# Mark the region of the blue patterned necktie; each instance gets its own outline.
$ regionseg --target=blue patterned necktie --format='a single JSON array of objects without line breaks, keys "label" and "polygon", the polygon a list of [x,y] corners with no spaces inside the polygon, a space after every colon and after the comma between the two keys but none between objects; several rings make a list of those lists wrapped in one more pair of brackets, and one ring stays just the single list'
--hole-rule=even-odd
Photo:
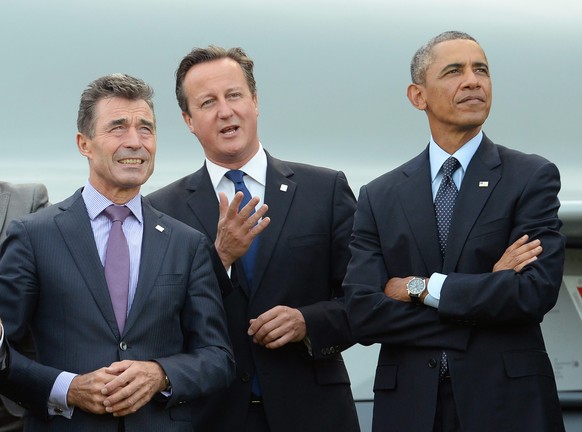
[{"label": "blue patterned necktie", "polygon": [[109,290],[118,326],[120,333],[123,333],[127,312],[129,285],[130,263],[129,249],[127,241],[122,229],[122,225],[125,219],[131,214],[131,210],[125,206],[110,205],[102,211],[112,222],[106,249],[104,267],[105,275]]},{"label": "blue patterned necktie", "polygon": [[435,198],[434,202],[438,231],[440,248],[443,259],[446,251],[448,236],[452,218],[453,210],[458,192],[457,188],[452,178],[453,173],[458,169],[460,165],[457,159],[453,157],[449,157],[442,166],[443,177]]},{"label": "blue patterned necktie", "polygon": [[[258,248],[258,238],[255,238],[249,247],[247,251],[241,258],[243,269],[250,287],[252,287],[253,279],[253,275],[256,259]],[[235,189],[235,193],[241,191],[244,196],[239,208],[239,212],[251,199],[251,195],[243,180],[244,175],[246,175],[242,170],[231,170],[225,173],[225,176],[234,183]],[[251,215],[255,212],[254,208]]]},{"label": "blue patterned necktie", "polygon": [[[258,248],[258,238],[255,238],[246,253],[241,258],[244,270],[249,286],[252,287],[253,279],[253,274]],[[245,173],[240,170],[230,170],[224,175],[235,184],[235,193],[239,191],[243,192],[244,197],[239,207],[239,212],[251,199],[251,195],[243,180]],[[251,390],[252,394],[259,398],[262,394],[258,380],[256,371],[252,378],[251,385]],[[251,215],[255,212],[254,208]]]},{"label": "blue patterned necktie", "polygon": [[[458,194],[458,190],[452,178],[453,173],[459,168],[460,164],[457,159],[453,157],[449,157],[442,166],[443,177],[435,198],[434,204],[438,230],[440,249],[442,257],[444,258],[447,246],[447,242],[456,198]],[[447,355],[444,350],[441,354],[439,373],[439,380],[442,382],[448,369],[448,364]]]}]

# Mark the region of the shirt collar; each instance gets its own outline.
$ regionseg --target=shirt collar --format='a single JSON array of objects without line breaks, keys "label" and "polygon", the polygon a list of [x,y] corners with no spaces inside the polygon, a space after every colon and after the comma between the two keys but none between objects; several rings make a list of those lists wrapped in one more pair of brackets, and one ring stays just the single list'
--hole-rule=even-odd
[{"label": "shirt collar", "polygon": [[444,161],[453,155],[459,162],[464,173],[467,169],[470,162],[477,150],[483,138],[483,133],[481,130],[478,134],[466,143],[452,155],[449,154],[442,149],[434,140],[431,135],[429,149],[429,156],[431,172],[431,180],[434,181]]},{"label": "shirt collar", "polygon": [[[114,203],[100,193],[93,187],[88,180],[82,192],[82,196],[84,200],[90,219],[93,220],[102,213],[103,210]],[[136,219],[141,223],[143,222],[141,198],[141,194],[139,193],[130,200],[125,205],[129,208]]]},{"label": "shirt collar", "polygon": [[[266,181],[267,159],[266,154],[261,144],[259,142],[259,149],[255,155],[243,166],[239,169],[246,173],[246,175],[250,177],[263,186],[266,186]],[[210,177],[214,189],[216,190],[219,183],[224,176],[224,174],[230,170],[213,162],[206,158],[206,167]]]}]

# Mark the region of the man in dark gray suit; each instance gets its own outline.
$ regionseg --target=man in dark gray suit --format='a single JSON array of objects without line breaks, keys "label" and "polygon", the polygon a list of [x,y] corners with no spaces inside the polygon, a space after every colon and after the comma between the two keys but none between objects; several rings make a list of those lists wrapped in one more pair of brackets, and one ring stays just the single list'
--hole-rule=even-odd
[{"label": "man in dark gray suit", "polygon": [[[48,195],[46,187],[42,184],[16,184],[0,181],[0,245],[6,237],[6,230],[11,220],[36,211],[48,205]],[[23,409],[9,400],[2,398],[2,403],[0,403],[0,432],[14,432],[22,430],[22,422],[21,418],[24,413]],[[30,341],[28,350],[32,350],[32,341]]]},{"label": "man in dark gray suit", "polygon": [[[373,431],[395,430],[420,432],[463,431],[479,432],[500,431],[555,432],[564,430],[552,367],[545,347],[539,323],[557,300],[562,278],[565,241],[558,216],[560,177],[556,166],[538,155],[525,154],[494,143],[481,131],[491,108],[492,87],[487,57],[478,42],[466,33],[452,31],[437,35],[415,53],[411,66],[412,84],[407,88],[411,105],[427,114],[431,135],[430,143],[419,155],[361,188],[355,220],[351,259],[344,284],[352,332],[360,343],[381,343],[375,382]],[[500,265],[496,262],[510,243],[522,244],[529,237],[534,260],[526,260],[524,266]]]},{"label": "man in dark gray suit", "polygon": [[[176,91],[185,122],[205,150],[205,165],[192,174],[148,196],[155,207],[202,231],[214,242],[225,267],[229,268],[235,287],[223,297],[237,364],[237,378],[229,388],[210,398],[197,401],[193,414],[195,430],[219,432],[258,431],[287,432],[329,430],[347,432],[359,430],[350,384],[340,351],[353,344],[346,317],[341,284],[349,256],[348,247],[356,201],[343,172],[275,159],[259,143],[257,127],[258,101],[252,61],[241,48],[208,47],[195,49],[185,56],[177,70]],[[239,205],[246,194],[254,196],[239,213]],[[242,181],[236,183],[231,174],[244,174]],[[235,193],[244,182],[248,191]],[[266,205],[269,217],[256,224],[265,213]],[[265,204],[252,213],[259,200]],[[254,265],[249,263],[249,255],[255,255]]]},{"label": "man in dark gray suit", "polygon": [[[151,88],[140,80],[121,73],[97,79],[83,92],[79,109],[77,141],[79,152],[89,160],[89,178],[85,186],[69,198],[42,211],[11,222],[0,257],[0,310],[9,347],[8,369],[0,378],[0,391],[31,412],[25,418],[25,431],[82,431],[86,432],[153,431],[191,431],[190,401],[226,387],[233,379],[234,365],[219,288],[212,266],[207,239],[202,234],[152,208],[140,195],[140,188],[153,172],[156,144],[156,131]],[[28,327],[35,339],[36,361],[30,360],[18,351]],[[106,216],[117,211],[125,212],[124,218]],[[107,269],[116,264],[120,267],[110,276]],[[125,282],[114,281],[125,271]],[[119,243],[114,249],[107,244],[114,239]],[[109,259],[110,252],[118,252],[119,258]]]}]

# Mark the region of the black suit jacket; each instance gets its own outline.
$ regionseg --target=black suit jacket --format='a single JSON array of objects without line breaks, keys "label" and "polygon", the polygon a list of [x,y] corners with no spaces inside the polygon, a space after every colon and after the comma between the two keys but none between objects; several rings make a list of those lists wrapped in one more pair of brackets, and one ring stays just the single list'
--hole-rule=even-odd
[{"label": "black suit jacket", "polygon": [[[348,376],[340,352],[353,344],[346,316],[341,285],[349,257],[348,245],[352,226],[355,200],[343,173],[301,164],[284,162],[267,155],[268,161],[265,198],[271,223],[261,235],[253,286],[248,288],[240,265],[235,262],[233,279],[240,281],[224,299],[237,365],[237,378],[230,388],[214,397],[199,401],[193,411],[195,430],[232,432],[243,429],[249,402],[252,376],[256,365],[263,395],[264,406],[271,430],[284,432],[332,430],[337,431],[355,431],[359,429]],[[148,196],[155,207],[202,231],[214,242],[219,214],[217,198],[207,171],[206,167]],[[270,350],[253,343],[246,333],[250,320],[277,305],[284,305],[300,309],[305,318],[313,353],[310,357],[305,343],[291,343],[280,349]]]},{"label": "black suit jacket", "polygon": [[[71,421],[59,416],[47,417],[47,401],[54,382],[60,372],[87,373],[123,359],[152,360],[160,363],[172,384],[172,395],[168,400],[151,401],[134,414],[125,417],[125,431],[191,431],[189,401],[227,386],[233,378],[234,366],[220,293],[210,259],[208,242],[202,234],[154,209],[144,199],[142,256],[136,293],[123,334],[119,334],[104,274],[84,201],[79,191],[68,199],[34,214],[12,222],[0,257],[0,310],[11,347],[8,373],[0,378],[0,390],[35,415],[25,418],[26,431],[117,431],[119,420],[109,415],[93,415],[76,408]],[[37,360],[33,362],[17,351],[29,326],[36,345]]]},{"label": "black suit jacket", "polygon": [[[407,163],[362,187],[355,218],[354,239],[351,245],[352,256],[345,282],[349,318],[357,342],[382,344],[374,385],[375,399],[373,427],[375,431],[432,431],[437,396],[439,355],[442,350],[447,350],[452,383],[462,428],[468,431],[559,431],[563,428],[553,373],[545,348],[539,324],[556,302],[562,278],[565,240],[559,232],[561,224],[557,216],[560,182],[557,167],[540,157],[525,154],[495,145],[485,136],[466,171],[455,206],[445,261],[441,262],[431,187],[428,149]],[[383,289],[389,277],[428,276],[435,272],[447,274],[438,309],[395,301],[384,296]],[[542,240],[543,251],[537,260],[517,274],[512,270],[492,273],[493,266],[508,246],[523,234]]]}]

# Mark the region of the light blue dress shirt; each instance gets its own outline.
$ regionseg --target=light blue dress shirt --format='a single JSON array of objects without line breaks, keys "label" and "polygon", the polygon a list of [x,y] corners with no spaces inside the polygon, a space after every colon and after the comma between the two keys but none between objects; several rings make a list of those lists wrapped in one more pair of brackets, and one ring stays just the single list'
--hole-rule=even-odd
[{"label": "light blue dress shirt", "polygon": [[[483,133],[481,130],[477,135],[467,142],[461,148],[451,155],[444,151],[434,140],[431,135],[429,147],[429,159],[431,172],[433,203],[443,177],[441,168],[443,163],[451,156],[455,157],[460,162],[460,168],[453,173],[453,180],[458,190],[460,190],[463,179],[472,158],[476,152],[483,138]],[[438,308],[442,288],[447,276],[439,273],[433,273],[430,277],[429,283],[427,289],[429,294],[425,297],[424,304],[436,308]]]},{"label": "light blue dress shirt", "polygon": [[[143,235],[143,221],[141,199],[139,192],[135,197],[125,204],[133,213],[124,221],[122,228],[128,242],[130,257],[130,275],[127,314],[129,314],[137,286],[141,255],[141,250]],[[90,220],[101,263],[104,264],[107,241],[112,223],[108,217],[102,214],[102,211],[113,203],[97,191],[88,181],[82,192],[82,196],[85,203]],[[75,407],[68,407],[66,400],[68,391],[73,378],[78,374],[62,371],[54,382],[48,401],[48,409],[49,415],[60,415],[70,419]]]}]

